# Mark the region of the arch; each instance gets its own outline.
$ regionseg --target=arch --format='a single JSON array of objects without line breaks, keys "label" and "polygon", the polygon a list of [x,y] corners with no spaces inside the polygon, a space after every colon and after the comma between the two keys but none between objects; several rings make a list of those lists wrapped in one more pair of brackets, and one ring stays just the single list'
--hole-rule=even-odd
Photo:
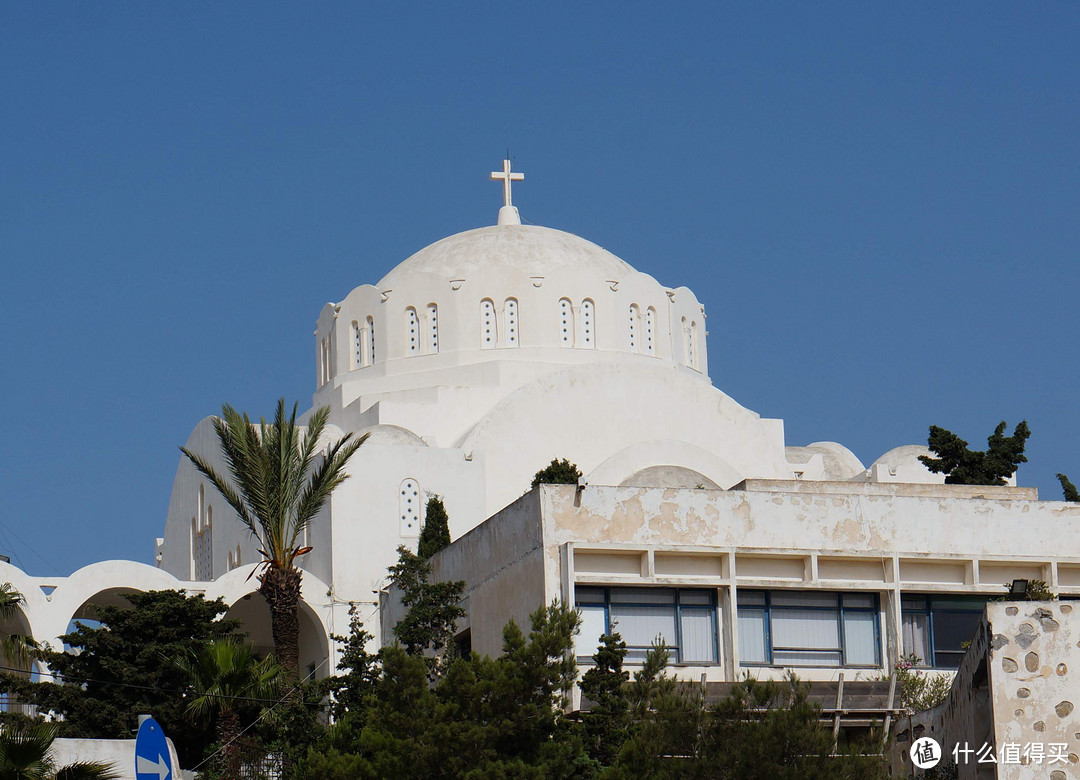
[{"label": "arch", "polygon": [[164,570],[149,565],[130,561],[114,560],[92,564],[78,570],[60,582],[52,593],[47,607],[41,610],[41,619],[34,617],[35,639],[60,646],[59,637],[66,632],[72,619],[96,619],[96,606],[107,605],[127,606],[127,602],[121,597],[125,593],[144,592],[152,590],[185,589],[185,584]]},{"label": "arch", "polygon": [[586,299],[582,302],[581,311],[581,315],[582,337],[580,346],[584,348],[595,348],[595,307],[594,302],[590,299]]},{"label": "arch", "polygon": [[506,299],[504,303],[504,320],[505,342],[504,346],[511,348],[518,347],[519,341],[518,302],[516,298],[511,297]]},{"label": "arch", "polygon": [[[305,674],[312,663],[317,667],[316,677],[321,678],[334,671],[337,659],[328,659],[332,649],[328,638],[333,632],[333,603],[325,596],[333,590],[331,586],[307,570],[302,570],[301,593],[298,612],[300,623],[300,652],[301,674]],[[207,599],[221,598],[229,608],[224,617],[236,617],[243,622],[240,631],[250,633],[249,639],[260,651],[270,650],[273,646],[269,610],[263,597],[258,594],[254,579],[259,564],[244,564],[207,585],[205,595]],[[338,619],[345,617],[343,612]]]},{"label": "arch", "polygon": [[427,331],[427,349],[429,354],[437,354],[439,351],[439,336],[438,313],[438,307],[436,303],[432,302],[427,305],[426,309]]},{"label": "arch", "polygon": [[645,354],[652,355],[656,354],[655,346],[656,340],[655,328],[656,318],[656,310],[651,306],[646,309],[645,320],[644,347]]},{"label": "arch", "polygon": [[667,476],[673,475],[672,469],[680,469],[684,473],[691,472],[703,478],[705,487],[726,489],[742,480],[743,476],[727,461],[706,449],[679,440],[653,440],[633,444],[613,454],[598,465],[584,478],[589,484],[606,485],[640,485],[630,481],[635,475],[652,478],[665,476],[660,473],[649,471],[658,467],[668,470]]},{"label": "arch", "polygon": [[420,489],[417,481],[412,478],[407,478],[400,483],[399,491],[400,535],[405,536],[418,536],[420,532],[421,514]]},{"label": "arch", "polygon": [[491,299],[486,298],[481,301],[480,307],[481,325],[481,348],[486,349],[496,348],[497,344],[497,327],[495,306]]},{"label": "arch", "polygon": [[32,578],[16,565],[0,561],[0,582],[7,582],[22,595],[23,600],[19,608],[21,615],[20,620],[26,621],[28,629],[27,634],[38,638],[35,624],[45,612],[52,608],[47,593],[51,594],[55,589],[53,585],[42,585],[42,578]]},{"label": "arch", "polygon": [[567,298],[561,298],[559,301],[559,312],[560,344],[564,347],[572,347],[574,343],[574,333],[573,310],[572,302]]},{"label": "arch", "polygon": [[[301,599],[298,603],[300,673],[303,678],[312,673],[317,680],[325,677],[334,670],[328,668],[329,638],[321,620],[311,606]],[[259,655],[264,655],[273,651],[274,647],[269,608],[264,598],[253,589],[230,604],[223,618],[240,620],[241,632],[247,635],[246,640],[252,644]]]},{"label": "arch", "polygon": [[651,466],[641,469],[620,482],[619,487],[627,486],[657,488],[696,489],[720,489],[718,485],[703,474],[693,469],[682,466],[664,464]]},{"label": "arch", "polygon": [[420,354],[420,333],[419,318],[415,307],[410,306],[405,309],[405,332],[406,354],[411,355],[415,355]]}]

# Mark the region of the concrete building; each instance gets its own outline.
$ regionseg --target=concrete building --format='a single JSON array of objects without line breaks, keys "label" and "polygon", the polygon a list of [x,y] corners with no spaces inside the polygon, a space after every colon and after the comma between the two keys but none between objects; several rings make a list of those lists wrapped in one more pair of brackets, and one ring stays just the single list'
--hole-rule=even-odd
[{"label": "concrete building", "polygon": [[[780,677],[790,668],[809,681],[868,680],[887,673],[904,656],[917,656],[925,667],[955,670],[980,620],[986,600],[1005,596],[1004,583],[1020,578],[1045,580],[1065,597],[1080,598],[1080,507],[1039,501],[1029,488],[790,480],[746,480],[728,489],[541,485],[433,557],[432,570],[438,580],[465,580],[467,617],[459,626],[474,651],[495,655],[501,650],[501,628],[511,617],[524,626],[531,610],[554,599],[577,605],[584,615],[577,655],[587,664],[601,634],[616,627],[630,648],[628,662],[640,661],[654,638],[660,634],[671,648],[674,672],[686,680],[731,681],[749,672],[758,677]],[[383,612],[383,634],[401,615],[392,596]],[[1024,528],[1051,528],[1056,533],[1023,533]]]},{"label": "concrete building", "polygon": [[[306,533],[301,666],[321,677],[338,663],[331,634],[345,632],[353,605],[377,635],[390,616],[378,616],[378,596],[398,544],[415,545],[428,495],[443,496],[456,544],[436,561],[438,573],[470,582],[467,630],[476,650],[495,653],[501,624],[556,596],[581,606],[586,621],[585,644],[616,621],[639,651],[659,631],[675,648],[684,672],[726,680],[748,668],[767,675],[793,665],[820,679],[880,673],[905,652],[937,667],[955,667],[987,597],[1013,577],[1042,578],[1064,593],[1080,593],[1080,505],[1038,501],[1034,489],[948,487],[917,460],[925,448],[900,446],[866,467],[844,446],[830,442],[786,447],[782,421],[762,418],[715,387],[708,376],[706,311],[689,287],[668,287],[584,238],[549,228],[523,225],[511,200],[511,182],[521,179],[506,166],[491,176],[504,184],[497,224],[449,236],[407,257],[374,285],[362,284],[319,312],[314,333],[314,407],[330,407],[328,442],[348,431],[371,434],[349,465],[350,476]],[[36,578],[0,563],[0,575],[28,596],[23,616],[10,628],[54,644],[74,617],[92,617],[95,607],[134,589],[181,588],[224,598],[258,646],[270,648],[269,615],[249,576],[259,557],[255,544],[226,504],[186,460],[179,461],[162,537],[155,541],[153,565],[114,561],[96,564],[66,577]],[[526,494],[533,474],[555,458],[568,458],[583,470],[582,488],[546,488]],[[221,464],[210,418],[197,423],[185,446]]]}]

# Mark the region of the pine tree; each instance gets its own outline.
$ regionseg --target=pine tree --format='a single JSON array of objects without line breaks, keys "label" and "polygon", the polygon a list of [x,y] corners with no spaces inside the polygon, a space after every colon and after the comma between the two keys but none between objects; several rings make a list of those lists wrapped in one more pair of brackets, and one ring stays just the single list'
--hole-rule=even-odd
[{"label": "pine tree", "polygon": [[454,638],[455,622],[466,614],[460,603],[465,585],[464,581],[430,582],[430,567],[427,561],[400,545],[398,549],[399,562],[389,568],[390,581],[401,590],[403,604],[407,610],[406,615],[393,628],[394,635],[409,656],[421,656],[428,652],[427,661],[432,677],[441,674],[445,665],[442,657]]},{"label": "pine tree", "polygon": [[419,538],[418,549],[418,556],[425,561],[441,550],[450,545],[451,541],[447,513],[441,497],[434,495],[429,498],[427,504],[424,524]]},{"label": "pine tree", "polygon": [[1002,421],[988,439],[988,449],[984,451],[970,451],[967,442],[952,432],[937,426],[929,426],[928,447],[939,457],[920,456],[919,460],[932,472],[946,474],[945,483],[950,484],[987,485],[1006,485],[1006,479],[1014,474],[1019,464],[1028,461],[1023,453],[1030,431],[1025,420],[1016,426],[1012,436],[1005,437],[1006,422]]},{"label": "pine tree", "polygon": [[616,631],[601,637],[599,646],[593,657],[594,666],[583,674],[580,685],[583,698],[589,698],[593,703],[588,712],[583,715],[587,749],[591,757],[604,766],[613,765],[625,739],[629,722],[630,707],[627,688],[629,673],[622,668],[627,651],[627,645]]}]

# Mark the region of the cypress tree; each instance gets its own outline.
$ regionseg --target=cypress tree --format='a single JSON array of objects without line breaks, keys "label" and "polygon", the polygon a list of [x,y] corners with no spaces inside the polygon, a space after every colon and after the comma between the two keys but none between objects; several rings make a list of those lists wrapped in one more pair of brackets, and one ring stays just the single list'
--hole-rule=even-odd
[{"label": "cypress tree", "polygon": [[425,519],[418,542],[418,556],[425,561],[451,543],[451,539],[448,524],[448,516],[440,496],[432,496],[427,502]]}]

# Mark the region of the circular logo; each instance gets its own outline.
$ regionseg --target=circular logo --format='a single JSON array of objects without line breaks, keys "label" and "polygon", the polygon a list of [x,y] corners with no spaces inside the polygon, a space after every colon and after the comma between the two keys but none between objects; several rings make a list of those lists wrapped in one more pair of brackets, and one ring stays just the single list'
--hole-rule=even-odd
[{"label": "circular logo", "polygon": [[922,737],[915,741],[910,750],[910,757],[915,767],[923,769],[935,767],[940,761],[942,757],[941,747],[937,741],[929,737]]}]

